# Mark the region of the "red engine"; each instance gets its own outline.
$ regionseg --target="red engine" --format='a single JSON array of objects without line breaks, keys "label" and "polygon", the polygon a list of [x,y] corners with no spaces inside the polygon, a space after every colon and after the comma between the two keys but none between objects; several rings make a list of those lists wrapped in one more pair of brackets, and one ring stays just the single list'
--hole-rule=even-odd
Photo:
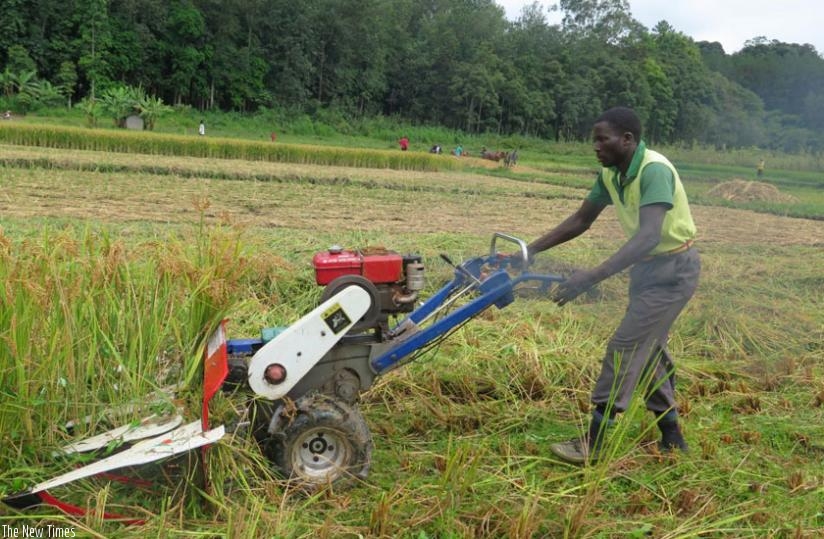
[{"label": "red engine", "polygon": [[419,255],[401,255],[396,252],[381,248],[375,248],[363,250],[346,250],[334,245],[329,250],[317,253],[313,258],[313,265],[317,284],[326,286],[322,299],[327,299],[346,286],[357,285],[367,290],[372,298],[374,307],[356,327],[360,329],[385,325],[388,315],[412,311],[419,292],[424,288],[424,268]]},{"label": "red engine", "polygon": [[317,253],[313,258],[313,265],[315,270],[317,285],[327,285],[337,278],[346,275],[358,275],[362,276],[374,284],[386,284],[400,282],[403,276],[404,257],[395,252],[382,249],[375,249],[367,251],[355,251],[345,250],[334,246],[327,251]]}]

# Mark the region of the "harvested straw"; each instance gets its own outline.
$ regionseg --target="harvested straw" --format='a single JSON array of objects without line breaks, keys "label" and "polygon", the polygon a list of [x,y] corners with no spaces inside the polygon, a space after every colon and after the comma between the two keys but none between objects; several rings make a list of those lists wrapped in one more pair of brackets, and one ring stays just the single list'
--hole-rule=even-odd
[{"label": "harvested straw", "polygon": [[767,183],[737,179],[731,181],[719,184],[708,191],[708,195],[717,196],[726,200],[741,202],[759,201],[774,202],[793,202],[797,200],[790,195],[783,194],[773,185]]}]

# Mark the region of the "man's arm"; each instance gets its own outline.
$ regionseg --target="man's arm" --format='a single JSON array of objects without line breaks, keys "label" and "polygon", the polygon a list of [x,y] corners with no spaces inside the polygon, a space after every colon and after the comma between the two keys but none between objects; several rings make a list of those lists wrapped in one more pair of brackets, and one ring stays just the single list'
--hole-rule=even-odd
[{"label": "man's arm", "polygon": [[554,228],[528,245],[528,251],[530,260],[538,253],[571,240],[588,230],[606,206],[592,202],[585,199],[578,210]]},{"label": "man's arm", "polygon": [[553,298],[559,305],[563,305],[599,282],[613,275],[642,260],[660,242],[662,225],[665,216],[670,207],[666,204],[652,204],[640,207],[638,232],[631,238],[614,254],[604,262],[593,269],[576,272],[556,288]]}]

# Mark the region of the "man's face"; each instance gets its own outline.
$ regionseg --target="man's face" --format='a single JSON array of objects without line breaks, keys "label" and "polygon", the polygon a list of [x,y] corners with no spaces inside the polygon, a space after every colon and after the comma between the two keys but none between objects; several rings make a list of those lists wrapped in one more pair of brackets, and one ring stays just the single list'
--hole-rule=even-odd
[{"label": "man's face", "polygon": [[623,133],[608,123],[603,121],[595,124],[592,131],[593,141],[593,148],[599,162],[605,167],[617,166],[624,161],[629,150],[629,142],[631,142],[631,135]]}]

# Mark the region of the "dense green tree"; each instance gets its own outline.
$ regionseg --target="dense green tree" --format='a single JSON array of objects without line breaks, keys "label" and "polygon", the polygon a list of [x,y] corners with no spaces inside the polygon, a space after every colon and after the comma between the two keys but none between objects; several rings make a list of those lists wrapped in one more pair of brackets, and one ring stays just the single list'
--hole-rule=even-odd
[{"label": "dense green tree", "polygon": [[31,7],[26,14],[27,34],[19,43],[24,43],[36,64],[36,70],[40,76],[53,80],[61,63],[72,59],[75,54],[73,47],[73,42],[76,36],[76,29],[74,15],[74,3],[57,0],[40,0],[36,2],[26,3]]},{"label": "dense green tree", "polygon": [[731,67],[730,57],[726,55],[722,45],[718,42],[711,42],[701,41],[697,43],[704,63],[709,69],[723,74],[728,77]]},{"label": "dense green tree", "polygon": [[270,16],[267,12],[265,3],[258,0],[198,0],[198,5],[203,12],[206,28],[203,43],[198,47],[203,53],[203,68],[194,80],[193,101],[200,108],[216,107],[241,111],[249,111],[271,103],[270,94],[265,81],[269,69],[261,37],[264,20]]},{"label": "dense green tree", "polygon": [[710,71],[702,61],[700,51],[695,43],[688,37],[677,31],[665,21],[660,21],[652,31],[653,41],[652,56],[661,67],[671,87],[673,101],[678,104],[673,126],[674,137],[689,141],[695,140],[700,141],[704,138],[704,128],[708,122],[708,116],[712,116],[712,98],[710,79]]},{"label": "dense green tree", "polygon": [[16,45],[21,45],[26,40],[28,32],[28,27],[26,23],[29,11],[26,6],[27,2],[24,0],[0,0],[0,14],[2,14],[2,20],[3,30],[0,34],[0,65],[7,67],[9,62],[8,53],[10,48]]},{"label": "dense green tree", "polygon": [[817,91],[809,92],[804,98],[803,102],[802,117],[804,120],[804,124],[810,128],[824,126],[824,87]]},{"label": "dense green tree", "polygon": [[37,65],[31,57],[27,49],[21,45],[15,44],[8,49],[6,67],[11,71],[15,73],[32,72],[36,74],[37,72]]},{"label": "dense green tree", "polygon": [[2,89],[3,96],[7,99],[9,99],[14,95],[15,91],[15,74],[11,72],[10,68],[6,67],[2,73],[0,73],[0,89]]},{"label": "dense green tree", "polygon": [[198,73],[203,69],[204,53],[198,44],[202,43],[205,32],[205,23],[202,13],[188,0],[178,0],[170,4],[166,34],[166,68],[170,76],[166,81],[165,87],[172,95],[172,99],[175,104],[180,104],[186,101],[190,103],[198,85],[202,90],[204,84]]},{"label": "dense green tree", "polygon": [[165,54],[170,46],[166,40],[170,6],[168,2],[160,0],[110,0],[110,17],[116,38],[110,45],[109,54],[109,63],[113,71],[119,74],[118,80],[134,86],[140,86],[150,93],[155,94],[163,92],[167,93],[166,98],[171,102],[175,96],[170,83],[171,79],[168,75],[169,62]]},{"label": "dense green tree", "polygon": [[644,30],[643,26],[632,17],[628,0],[560,0],[560,7],[565,14],[563,18],[563,25],[568,32],[573,33],[578,37],[610,44],[618,44],[627,38],[631,38],[633,32]]},{"label": "dense green tree", "polygon": [[71,107],[72,99],[77,84],[78,78],[75,64],[70,61],[65,61],[61,63],[55,79],[57,85],[57,89],[67,102],[68,106]]},{"label": "dense green tree", "polygon": [[678,112],[678,104],[675,98],[673,83],[659,63],[653,57],[647,57],[644,62],[643,67],[650,94],[650,101],[645,108],[646,113],[645,130],[647,139],[653,143],[674,141],[675,133],[675,123]]},{"label": "dense green tree", "polygon": [[[404,16],[411,42],[393,57],[395,61],[390,65],[389,102],[403,115],[417,117],[425,121],[461,128],[471,125],[473,129],[496,129],[500,118],[499,74],[505,62],[500,54],[508,24],[504,18],[501,8],[489,0],[444,0],[440,2],[431,0],[407,4]],[[481,85],[474,96],[469,84],[462,84],[454,75],[458,72],[468,74],[476,70],[480,73],[474,76]],[[452,94],[453,89],[462,92],[457,96]]]},{"label": "dense green tree", "polygon": [[505,63],[505,77],[509,84],[505,85],[501,93],[504,100],[505,121],[503,126],[506,131],[549,137],[555,136],[554,124],[557,118],[556,111],[559,88],[565,75],[563,66],[560,59],[563,54],[562,36],[559,27],[548,25],[546,18],[539,4],[535,3],[525,8],[516,22],[507,34],[507,47],[504,54],[511,59]]},{"label": "dense green tree", "polygon": [[[821,116],[815,112],[815,104],[824,100],[824,62],[815,49],[809,45],[788,44],[775,40],[770,41],[762,37],[748,41],[743,49],[731,56],[730,79],[751,90],[762,99],[766,109],[779,110],[795,118],[783,124],[788,127],[792,125],[821,131],[822,125],[818,120]],[[798,141],[809,137],[795,136]]]},{"label": "dense green tree", "polygon": [[704,141],[713,144],[718,147],[748,147],[760,145],[767,142],[763,124],[764,113],[762,101],[752,92],[735,83],[728,80],[719,73],[713,73],[709,82],[711,86],[713,98],[713,114],[710,122],[705,126]]},{"label": "dense green tree", "polygon": [[723,147],[759,145],[820,151],[824,124],[824,60],[813,47],[755,38],[736,54],[727,55],[719,43],[697,43],[662,20],[650,31],[632,17],[628,0],[559,0],[563,23],[550,25],[541,2],[526,6],[516,21],[510,23],[494,0],[74,0],[0,0],[5,27],[0,39],[0,89],[4,106],[24,109],[53,102],[57,93],[66,102],[81,101],[91,124],[102,114],[96,96],[106,94],[106,108],[119,88],[138,88],[147,100],[146,110],[162,110],[163,103],[248,112],[270,107],[280,114],[311,115],[346,132],[357,118],[379,114],[399,116],[413,122],[438,124],[471,132],[513,133],[579,140],[588,138],[592,120],[606,107],[625,104],[640,111],[650,142],[702,141]]},{"label": "dense green tree", "polygon": [[733,79],[760,96],[768,108],[779,109],[792,114],[797,114],[802,111],[804,98],[807,94],[816,92],[824,83],[824,65],[821,58],[812,46],[783,43],[775,40],[770,41],[762,37],[748,41],[740,52],[733,54],[731,58]]},{"label": "dense green tree", "polygon": [[98,86],[107,87],[117,78],[117,74],[111,72],[110,65],[110,55],[111,45],[114,40],[108,12],[108,0],[77,0],[73,19],[77,27],[77,33],[74,40],[74,45],[79,52],[77,64],[86,84],[85,92],[94,100]]},{"label": "dense green tree", "polygon": [[502,78],[496,66],[488,66],[484,64],[473,65],[467,64],[458,64],[455,69],[449,87],[450,94],[454,102],[458,105],[457,114],[464,121],[458,126],[468,132],[484,131],[483,126],[495,125],[499,112],[499,98],[498,90],[502,85]]},{"label": "dense green tree", "polygon": [[303,108],[307,106],[313,94],[312,87],[315,76],[315,65],[311,54],[314,37],[311,22],[314,10],[293,8],[295,3],[281,0],[270,2],[265,8],[261,23],[261,46],[268,65],[263,84],[271,96],[271,102],[267,105],[278,105],[285,108]]}]

